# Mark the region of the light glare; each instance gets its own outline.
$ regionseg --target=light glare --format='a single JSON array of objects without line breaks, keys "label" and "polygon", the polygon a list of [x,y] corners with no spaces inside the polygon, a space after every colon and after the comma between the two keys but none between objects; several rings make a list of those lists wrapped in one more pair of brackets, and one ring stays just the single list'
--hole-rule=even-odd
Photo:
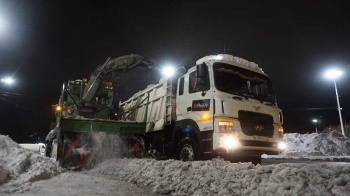
[{"label": "light glare", "polygon": [[287,148],[287,144],[284,142],[279,142],[278,144],[278,148],[282,150],[288,149]]},{"label": "light glare", "polygon": [[214,58],[217,60],[222,60],[223,58],[223,56],[222,55],[218,55]]},{"label": "light glare", "polygon": [[209,119],[209,115],[208,114],[204,114],[202,118],[205,120],[208,120]]},{"label": "light glare", "polygon": [[222,138],[221,139],[221,144],[224,148],[229,149],[231,149],[239,146],[240,145],[238,140],[235,138],[231,136],[226,136]]},{"label": "light glare", "polygon": [[330,70],[326,72],[325,76],[330,79],[335,79],[339,77],[343,74],[343,72],[339,70]]},{"label": "light glare", "polygon": [[6,78],[1,78],[1,82],[7,85],[10,85],[14,83],[14,80],[10,77],[4,77]]},{"label": "light glare", "polygon": [[163,73],[163,75],[171,77],[169,76],[172,76],[175,72],[175,71],[173,67],[167,66],[168,67],[164,67],[162,71]]},{"label": "light glare", "polygon": [[62,110],[61,106],[56,106],[56,111],[61,111]]},{"label": "light glare", "polygon": [[3,17],[2,19],[0,15],[0,29],[2,32],[5,27],[5,23],[3,19]]},{"label": "light glare", "polygon": [[8,30],[7,31],[8,27],[8,24],[3,16],[0,15],[0,35],[3,36]]}]

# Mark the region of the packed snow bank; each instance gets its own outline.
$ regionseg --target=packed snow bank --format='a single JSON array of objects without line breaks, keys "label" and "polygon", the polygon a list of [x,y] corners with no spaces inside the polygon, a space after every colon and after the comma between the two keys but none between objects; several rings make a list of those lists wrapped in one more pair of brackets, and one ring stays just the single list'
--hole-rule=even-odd
[{"label": "packed snow bank", "polygon": [[152,191],[157,194],[192,195],[350,195],[350,165],[305,164],[283,164],[264,166],[259,165],[255,166],[250,163],[232,163],[221,160],[203,161],[185,162],[173,160],[160,161],[149,159],[113,159],[103,163],[90,172],[113,176],[118,179],[137,184],[151,186]]},{"label": "packed snow bank", "polygon": [[287,143],[288,147],[289,148],[280,155],[284,156],[350,156],[350,138],[346,138],[339,133],[334,131],[330,132],[323,132],[319,134],[315,133],[309,134],[300,134],[296,133],[288,134],[284,134],[284,137]]},{"label": "packed snow bank", "polygon": [[27,149],[22,148],[22,147],[7,136],[0,135],[0,193],[11,193],[25,190],[30,189],[30,184],[33,182],[50,178],[57,175],[63,171],[59,166],[48,158],[44,157],[39,154]]},{"label": "packed snow bank", "polygon": [[[64,171],[50,159],[22,148],[9,137],[0,135],[0,195],[8,194],[15,195],[69,195],[79,195],[86,192],[89,196],[89,189],[93,193],[104,195],[112,195],[119,190],[124,190],[132,195],[132,188],[122,189],[125,185],[119,181],[129,182],[139,187],[146,186],[151,188],[154,194],[193,195],[345,195],[350,195],[350,164],[344,163],[318,163],[312,162],[311,164],[291,163],[277,164],[262,166],[249,163],[231,163],[219,159],[208,161],[185,162],[174,160],[159,161],[151,159],[125,159],[117,158],[105,161],[90,171],[65,173],[49,180],[37,182],[36,181],[48,179]],[[336,155],[349,155],[349,139],[343,137],[335,132],[316,134],[284,134],[290,148],[282,155],[287,158],[297,156],[299,160],[302,156],[320,155],[327,158]],[[109,183],[108,179],[112,179],[117,183],[115,188]],[[99,186],[99,192],[94,185]]]}]

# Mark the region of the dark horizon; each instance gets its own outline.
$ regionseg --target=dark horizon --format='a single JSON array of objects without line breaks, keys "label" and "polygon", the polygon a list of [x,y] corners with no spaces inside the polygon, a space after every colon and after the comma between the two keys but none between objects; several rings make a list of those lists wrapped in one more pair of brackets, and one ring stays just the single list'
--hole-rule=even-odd
[{"label": "dark horizon", "polygon": [[[17,142],[31,142],[42,141],[50,129],[50,122],[54,121],[54,113],[51,106],[58,102],[62,84],[70,79],[81,79],[89,76],[92,71],[109,57],[113,58],[131,53],[142,54],[155,58],[161,63],[169,62],[181,66],[194,66],[196,60],[204,56],[224,53],[243,58],[256,63],[270,76],[275,88],[279,107],[283,110],[285,122],[284,127],[286,133],[297,132],[301,133],[312,132],[316,129],[311,119],[319,117],[323,126],[339,124],[339,119],[333,81],[326,80],[323,74],[330,67],[337,66],[343,70],[345,74],[337,80],[337,84],[344,123],[350,121],[350,58],[350,1],[262,1],[255,0],[234,2],[228,1],[213,2],[187,1],[166,2],[158,1],[121,1],[105,3],[96,3],[84,1],[2,0],[0,4],[0,17],[7,23],[7,27],[0,30],[0,76],[11,75],[17,80],[16,85],[9,87],[1,84],[0,109],[0,134],[8,135]],[[145,83],[135,84],[130,83],[131,95],[147,86]],[[159,80],[152,77],[152,83]]]}]

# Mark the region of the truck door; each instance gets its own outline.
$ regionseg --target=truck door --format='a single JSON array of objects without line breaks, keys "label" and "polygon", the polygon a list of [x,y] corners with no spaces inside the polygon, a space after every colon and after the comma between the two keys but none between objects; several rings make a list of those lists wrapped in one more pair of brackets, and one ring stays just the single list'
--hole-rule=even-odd
[{"label": "truck door", "polygon": [[213,105],[212,94],[210,82],[209,78],[209,74],[207,74],[207,83],[204,85],[198,85],[197,80],[197,74],[195,69],[194,71],[190,72],[181,78],[179,79],[177,99],[177,120],[188,119],[192,119],[197,123],[201,130],[212,130],[213,123],[212,125]]},{"label": "truck door", "polygon": [[187,108],[186,96],[187,97],[184,93],[186,91],[185,88],[187,89],[184,84],[185,83],[185,79],[186,77],[188,81],[188,77],[184,76],[183,75],[180,79],[179,77],[177,88],[176,105],[176,117],[177,121],[182,120],[184,119],[187,114],[186,108]]}]

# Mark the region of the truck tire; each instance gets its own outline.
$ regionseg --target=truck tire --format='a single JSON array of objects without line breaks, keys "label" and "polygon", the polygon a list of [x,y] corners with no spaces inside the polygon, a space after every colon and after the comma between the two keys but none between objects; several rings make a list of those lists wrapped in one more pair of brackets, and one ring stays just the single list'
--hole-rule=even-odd
[{"label": "truck tire", "polygon": [[250,158],[251,162],[255,165],[260,164],[261,166],[261,156],[255,156]]},{"label": "truck tire", "polygon": [[231,162],[231,163],[246,162],[250,162],[254,164],[254,165],[261,164],[261,156],[252,156],[240,155],[236,156],[238,155],[234,155],[232,156],[228,156],[225,158]]},{"label": "truck tire", "polygon": [[189,138],[184,138],[182,139],[181,139],[178,145],[177,151],[176,158],[183,161],[192,161],[197,160],[199,159],[199,155],[198,144],[197,146],[193,139]]}]

